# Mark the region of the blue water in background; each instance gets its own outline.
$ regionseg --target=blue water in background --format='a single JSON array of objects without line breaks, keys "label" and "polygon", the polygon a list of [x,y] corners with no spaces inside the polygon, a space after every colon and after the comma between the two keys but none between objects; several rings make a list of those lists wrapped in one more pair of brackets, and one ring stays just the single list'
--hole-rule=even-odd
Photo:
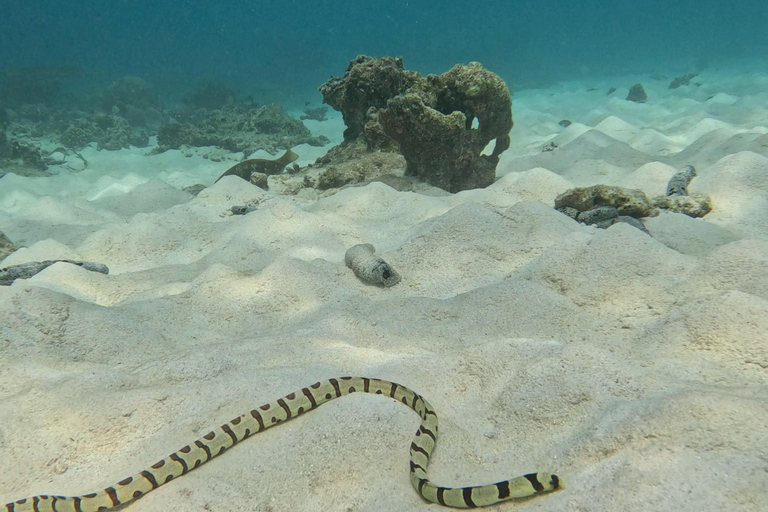
[{"label": "blue water in background", "polygon": [[349,61],[358,54],[404,56],[405,67],[424,73],[442,73],[457,63],[477,60],[506,79],[513,89],[547,84],[567,79],[616,74],[654,72],[681,73],[745,60],[757,62],[768,57],[768,3],[764,0],[738,0],[731,2],[708,0],[614,0],[607,2],[580,0],[546,1],[539,0],[439,1],[244,1],[36,0],[6,0],[0,4],[0,71],[9,66],[48,64],[82,65],[89,83],[108,82],[128,74],[148,79],[166,99],[178,97],[198,79],[219,79],[241,94],[278,94],[285,103],[320,100],[316,88],[332,75],[342,75]]}]

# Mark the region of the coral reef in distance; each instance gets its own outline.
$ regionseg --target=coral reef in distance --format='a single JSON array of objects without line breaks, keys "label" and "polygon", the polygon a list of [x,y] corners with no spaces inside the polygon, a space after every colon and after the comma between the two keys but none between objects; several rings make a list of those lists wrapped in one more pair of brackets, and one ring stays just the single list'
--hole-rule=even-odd
[{"label": "coral reef in distance", "polygon": [[[273,154],[301,143],[319,146],[329,144],[325,136],[314,137],[301,121],[290,116],[277,104],[260,105],[250,96],[238,98],[235,92],[219,81],[206,81],[187,90],[180,99],[168,106],[164,105],[153,85],[140,77],[124,76],[104,86],[94,86],[89,82],[86,88],[78,89],[71,84],[82,78],[83,69],[60,66],[37,66],[0,69],[0,176],[8,172],[24,175],[46,175],[56,171],[47,166],[64,163],[64,159],[52,159],[51,149],[64,155],[72,153],[79,158],[75,166],[66,164],[72,170],[82,170],[87,164],[78,152],[94,142],[98,150],[117,150],[125,148],[149,146],[151,136],[158,135],[159,151],[187,146],[217,146],[228,151],[250,154],[260,149]],[[326,107],[305,110],[305,114],[316,120],[323,120]]]}]

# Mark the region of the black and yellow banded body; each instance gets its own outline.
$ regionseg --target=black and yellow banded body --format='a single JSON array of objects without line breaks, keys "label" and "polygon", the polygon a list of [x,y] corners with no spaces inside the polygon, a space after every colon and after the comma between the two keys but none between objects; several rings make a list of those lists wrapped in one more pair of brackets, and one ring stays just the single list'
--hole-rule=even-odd
[{"label": "black and yellow banded body", "polygon": [[406,387],[385,380],[355,377],[342,377],[316,383],[237,417],[147,468],[102,490],[79,496],[40,495],[6,504],[4,512],[94,512],[109,509],[136,499],[166,483],[189,472],[254,434],[298,416],[336,398],[356,392],[362,392],[387,396],[407,405],[420,415],[422,422],[410,446],[410,479],[417,492],[427,501],[451,507],[468,508],[490,505],[513,498],[522,498],[559,489],[562,484],[556,474],[534,473],[488,485],[457,488],[447,488],[433,485],[426,476],[431,454],[437,442],[438,420],[434,409],[424,398]]}]

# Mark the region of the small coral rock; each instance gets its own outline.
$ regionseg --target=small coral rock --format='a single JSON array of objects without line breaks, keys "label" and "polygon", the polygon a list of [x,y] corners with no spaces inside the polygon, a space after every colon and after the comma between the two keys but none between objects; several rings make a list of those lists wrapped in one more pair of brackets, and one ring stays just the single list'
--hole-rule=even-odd
[{"label": "small coral rock", "polygon": [[654,206],[658,208],[668,210],[673,212],[682,213],[693,218],[703,217],[711,211],[713,207],[711,199],[709,196],[695,194],[693,195],[687,195],[661,196],[654,198]]},{"label": "small coral rock", "polygon": [[614,219],[619,217],[617,208],[610,206],[602,206],[577,214],[576,220],[587,225],[596,224]]},{"label": "small coral rock", "polygon": [[656,215],[656,210],[644,192],[640,190],[604,185],[597,185],[591,187],[571,189],[560,195],[555,200],[555,208],[560,210],[566,207],[574,208],[580,212],[586,212],[600,207],[609,206],[615,207],[619,216],[629,216],[638,218]]},{"label": "small coral rock", "polygon": [[634,84],[631,88],[626,99],[627,100],[640,103],[644,103],[647,99],[647,95],[642,85],[640,84]]}]

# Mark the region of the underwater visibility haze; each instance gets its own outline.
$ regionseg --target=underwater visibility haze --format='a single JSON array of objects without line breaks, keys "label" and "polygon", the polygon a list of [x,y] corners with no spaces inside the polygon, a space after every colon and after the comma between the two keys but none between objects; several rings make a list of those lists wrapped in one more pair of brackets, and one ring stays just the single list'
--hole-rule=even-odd
[{"label": "underwater visibility haze", "polygon": [[221,77],[245,89],[257,86],[308,94],[357,54],[402,56],[408,68],[425,73],[441,73],[458,63],[477,60],[514,84],[541,84],[590,75],[656,71],[667,68],[689,70],[746,59],[764,59],[768,53],[768,5],[759,1],[722,2],[714,0],[666,2],[661,0],[597,2],[590,0],[562,1],[401,1],[384,2],[336,1],[241,1],[212,2],[200,0],[170,1],[41,1],[35,2],[6,2],[0,9],[0,69],[12,66],[53,65],[79,66],[105,80],[131,74],[148,80],[165,93],[172,94],[197,77]]}]

